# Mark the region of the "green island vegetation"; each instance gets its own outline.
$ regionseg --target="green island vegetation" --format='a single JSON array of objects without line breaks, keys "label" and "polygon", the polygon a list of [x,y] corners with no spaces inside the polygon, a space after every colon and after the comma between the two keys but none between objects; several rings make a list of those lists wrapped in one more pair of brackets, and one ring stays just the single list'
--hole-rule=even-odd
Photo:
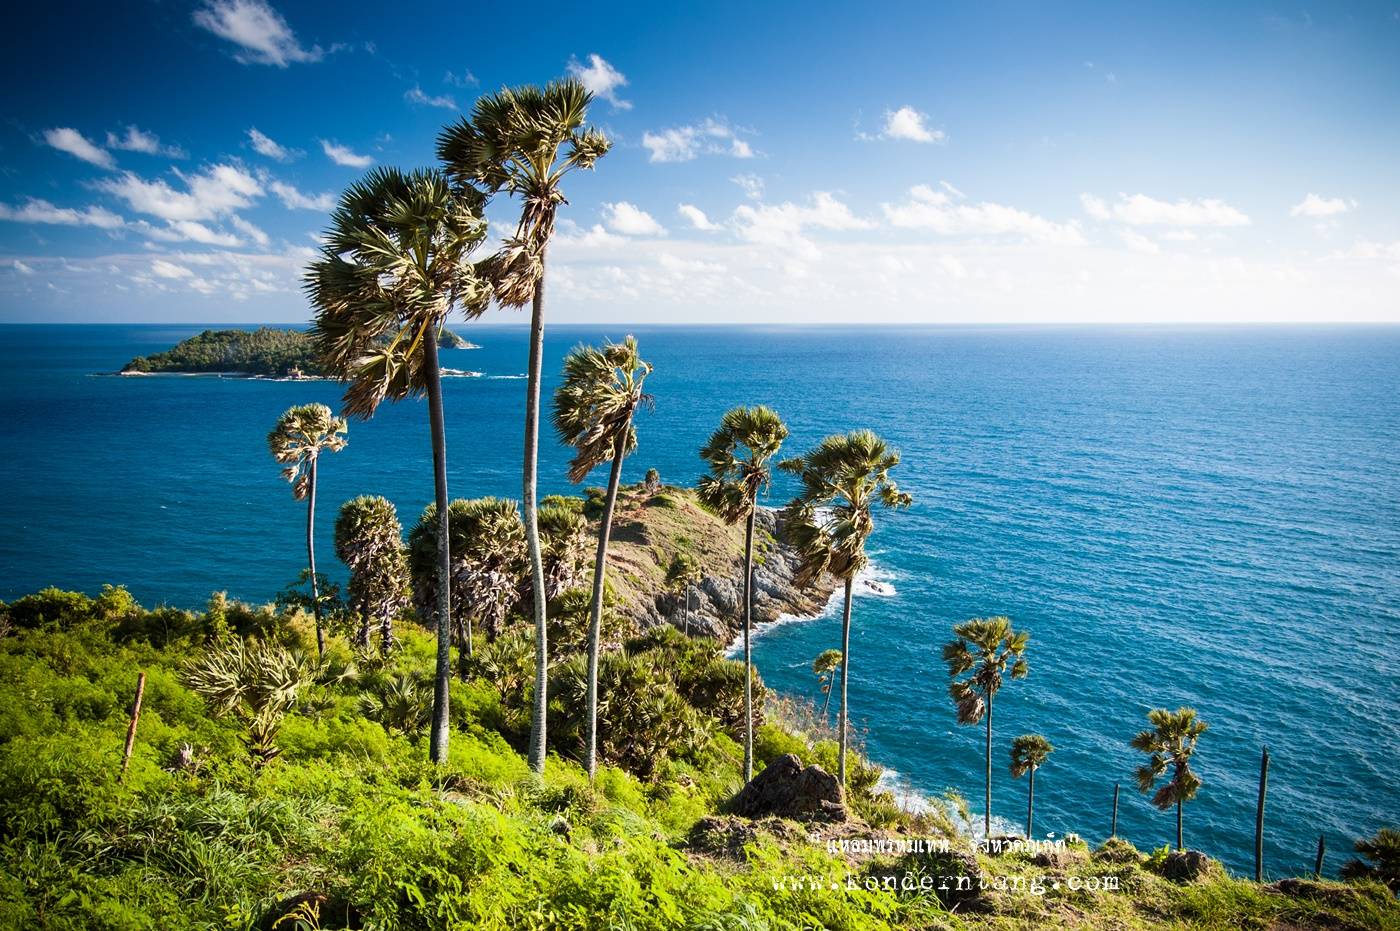
[{"label": "green island vegetation", "polygon": [[[784,459],[787,426],[767,407],[733,407],[698,451],[696,488],[619,478],[651,399],[642,389],[651,370],[635,340],[572,350],[553,396],[553,427],[575,453],[568,477],[577,484],[606,464],[609,484],[536,500],[545,256],[569,171],[593,169],[610,142],[584,123],[590,94],[572,80],[488,94],[438,138],[442,169],[375,168],[343,194],[306,285],[316,315],[310,335],[286,330],[208,332],[142,364],[324,373],[346,384],[342,415],[368,419],[385,400],[426,399],[434,454],[433,501],[410,521],[371,489],[341,504],[333,525],[344,585],[318,572],[313,541],[319,460],[347,448],[348,423],[324,405],[294,406],[274,422],[267,448],[306,507],[306,567],[273,605],[245,605],[216,592],[201,611],[139,605],[121,586],[92,595],[49,588],[0,606],[0,929],[403,929],[757,931],[1018,928],[1400,929],[1400,834],[1388,828],[1360,841],[1336,881],[1315,876],[1266,881],[1233,876],[1202,852],[1185,849],[1183,808],[1204,786],[1189,764],[1207,727],[1191,709],[1154,709],[1130,746],[1147,755],[1136,784],[1161,811],[1175,810],[1177,848],[1141,853],[1115,832],[1104,844],[991,836],[994,699],[1002,685],[1030,674],[1031,635],[1000,616],[958,623],[942,652],[956,722],[986,728],[985,812],[977,820],[960,795],[900,802],[864,751],[847,702],[854,589],[874,526],[915,502],[894,480],[901,456],[870,429],[835,435]],[[449,497],[438,337],[453,309],[475,318],[491,305],[532,308],[521,500]],[[842,639],[813,660],[822,702],[773,695],[748,660],[752,626],[785,612],[815,614],[833,592],[841,596]],[[470,258],[486,240],[485,204],[498,194],[519,199],[520,222],[492,257]],[[1010,744],[1013,776],[1054,767],[1045,739],[1023,734]],[[779,514],[758,505],[776,467],[797,476],[800,490]],[[930,644],[928,681],[941,680],[940,653]],[[1258,821],[1262,833],[1267,753],[1261,770]],[[1034,817],[1034,784],[1027,785],[1027,830]],[[744,660],[725,658],[740,639]]]},{"label": "green island vegetation", "polygon": [[[121,374],[184,373],[228,373],[252,376],[286,378],[299,374],[308,377],[322,377],[324,372],[312,339],[305,330],[276,327],[261,327],[253,330],[241,329],[207,330],[181,341],[170,349],[153,355],[135,357],[121,369]],[[443,328],[439,340],[440,348],[453,349],[480,348],[451,331]]]}]

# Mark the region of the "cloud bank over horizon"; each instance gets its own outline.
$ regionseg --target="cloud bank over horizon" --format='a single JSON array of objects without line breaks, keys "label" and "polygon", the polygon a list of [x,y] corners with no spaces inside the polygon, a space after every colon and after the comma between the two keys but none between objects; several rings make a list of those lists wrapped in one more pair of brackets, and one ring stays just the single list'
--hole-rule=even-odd
[{"label": "cloud bank over horizon", "polygon": [[[1400,194],[1387,156],[1400,142],[1400,127],[1382,118],[1381,91],[1400,91],[1400,30],[1364,33],[1342,21],[1287,24],[1234,12],[1214,23],[1240,48],[1236,60],[1202,41],[1188,15],[1165,31],[1145,13],[1088,30],[1074,41],[1093,48],[1057,56],[1052,31],[1085,23],[1028,23],[1012,37],[1019,58],[992,43],[991,16],[901,8],[911,36],[958,37],[941,66],[899,57],[896,38],[858,27],[773,56],[751,79],[702,74],[701,48],[743,51],[744,41],[676,20],[645,39],[619,19],[607,34],[555,35],[557,49],[522,63],[484,49],[464,58],[448,37],[419,49],[392,19],[369,17],[351,32],[327,12],[255,0],[207,0],[176,22],[167,11],[132,12],[127,26],[141,55],[118,64],[111,99],[76,104],[54,64],[52,88],[39,76],[0,137],[0,321],[299,322],[309,317],[299,278],[341,190],[373,165],[430,165],[436,132],[480,92],[524,80],[576,76],[596,95],[590,118],[617,143],[594,173],[571,176],[550,265],[550,318],[558,322],[711,323],[1131,323],[1400,322]],[[1273,124],[1255,83],[1217,84],[1230,67],[1294,90],[1297,111]],[[147,88],[156,81],[208,99],[213,119],[168,110]],[[792,83],[809,60],[839,61],[840,84],[822,89]],[[501,196],[487,208],[494,231],[510,230],[518,206]],[[1105,67],[1113,41],[1141,43],[1149,34],[1161,43]],[[1027,106],[1020,88],[1051,86],[1061,103]],[[34,39],[59,25],[32,12]],[[1312,43],[1301,74],[1287,50]],[[1182,50],[1195,52],[1195,73],[1181,72]],[[1351,100],[1345,125],[1327,108]],[[488,321],[522,321],[517,313],[491,312]]]}]

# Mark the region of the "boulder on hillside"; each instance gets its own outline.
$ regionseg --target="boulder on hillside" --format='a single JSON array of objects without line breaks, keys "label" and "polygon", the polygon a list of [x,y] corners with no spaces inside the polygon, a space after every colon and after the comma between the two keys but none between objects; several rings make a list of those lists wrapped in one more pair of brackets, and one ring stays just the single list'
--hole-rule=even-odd
[{"label": "boulder on hillside", "polygon": [[1183,883],[1193,882],[1218,869],[1218,865],[1201,851],[1187,850],[1185,851],[1173,851],[1167,855],[1160,868],[1161,875],[1174,882]]},{"label": "boulder on hillside", "polygon": [[692,851],[714,857],[723,857],[741,861],[745,859],[744,849],[766,835],[785,845],[807,842],[808,838],[797,826],[777,818],[768,818],[754,821],[734,816],[708,816],[700,819],[692,828],[687,838],[686,845]]},{"label": "boulder on hillside", "polygon": [[796,754],[787,754],[777,759],[758,774],[735,795],[729,807],[732,813],[749,818],[770,816],[785,817],[801,820],[845,820],[847,814],[842,798],[841,787],[835,777],[816,765],[805,766]]}]

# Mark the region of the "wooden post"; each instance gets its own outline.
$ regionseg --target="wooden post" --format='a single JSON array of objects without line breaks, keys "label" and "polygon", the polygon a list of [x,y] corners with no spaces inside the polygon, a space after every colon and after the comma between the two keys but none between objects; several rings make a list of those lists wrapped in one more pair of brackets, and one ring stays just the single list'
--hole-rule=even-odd
[{"label": "wooden post", "polygon": [[1315,865],[1314,875],[1316,879],[1320,879],[1323,866],[1325,851],[1325,835],[1320,833],[1318,842]]},{"label": "wooden post", "polygon": [[1263,883],[1263,838],[1266,797],[1270,756],[1266,746],[1262,750],[1257,805],[1255,835],[1255,881]]},{"label": "wooden post", "polygon": [[121,779],[125,776],[133,750],[144,690],[146,675],[142,670],[138,676],[134,701],[132,706],[124,750],[121,771]]},{"label": "wooden post", "polygon": [[1116,838],[1117,834],[1118,812],[1120,784],[1115,782],[1112,811],[1111,834],[1111,838]]}]

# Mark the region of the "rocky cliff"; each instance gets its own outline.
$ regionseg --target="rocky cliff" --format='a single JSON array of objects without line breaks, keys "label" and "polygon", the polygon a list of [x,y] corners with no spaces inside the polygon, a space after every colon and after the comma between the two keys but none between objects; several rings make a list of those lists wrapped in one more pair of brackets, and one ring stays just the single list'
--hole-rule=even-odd
[{"label": "rocky cliff", "polygon": [[[729,526],[699,504],[692,490],[668,486],[653,494],[640,486],[620,489],[609,557],[609,581],[618,597],[617,609],[644,630],[662,624],[686,625],[685,597],[665,580],[667,569],[678,554],[688,554],[699,566],[701,581],[691,589],[689,619],[690,633],[715,637],[728,644],[742,629],[743,526]],[[770,623],[783,614],[808,616],[820,613],[837,585],[829,576],[807,590],[794,586],[795,556],[781,541],[780,514],[767,507],[758,513],[755,531],[754,624]]]}]

